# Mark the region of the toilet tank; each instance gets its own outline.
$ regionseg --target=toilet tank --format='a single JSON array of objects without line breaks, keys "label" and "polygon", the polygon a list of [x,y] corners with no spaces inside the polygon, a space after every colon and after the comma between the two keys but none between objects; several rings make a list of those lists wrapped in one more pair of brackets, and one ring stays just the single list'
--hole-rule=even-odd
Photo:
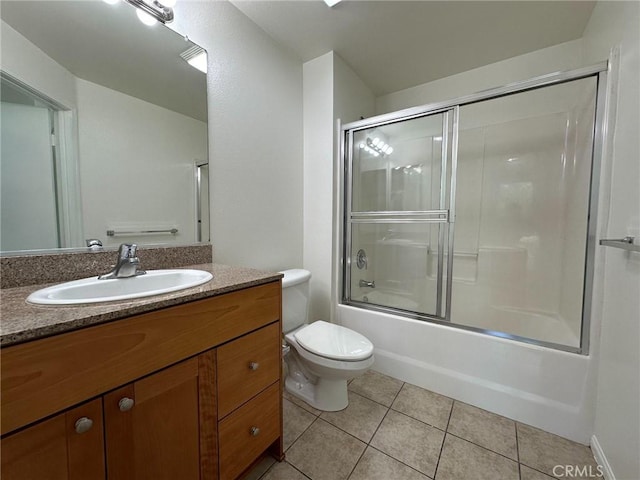
[{"label": "toilet tank", "polygon": [[282,281],[282,313],[283,331],[288,332],[306,323],[309,303],[309,281],[312,275],[309,271],[301,269],[293,269],[280,272],[284,274]]}]

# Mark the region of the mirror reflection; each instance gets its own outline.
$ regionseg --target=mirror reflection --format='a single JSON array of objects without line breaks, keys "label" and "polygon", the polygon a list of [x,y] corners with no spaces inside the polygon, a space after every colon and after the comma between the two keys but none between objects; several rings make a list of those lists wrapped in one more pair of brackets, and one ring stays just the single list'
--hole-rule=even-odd
[{"label": "mirror reflection", "polygon": [[106,246],[129,242],[144,244],[172,243],[177,244],[209,241],[206,74],[187,63],[187,57],[200,47],[159,23],[149,28],[138,21],[133,7],[123,2],[111,6],[103,2],[49,1],[3,1],[1,13],[1,124],[1,204],[0,248],[3,252],[85,246],[88,239],[98,239]]}]

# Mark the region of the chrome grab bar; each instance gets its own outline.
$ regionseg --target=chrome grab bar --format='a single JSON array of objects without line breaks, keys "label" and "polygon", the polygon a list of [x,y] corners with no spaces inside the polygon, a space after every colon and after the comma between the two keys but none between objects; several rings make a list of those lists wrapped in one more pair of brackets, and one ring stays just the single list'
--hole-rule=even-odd
[{"label": "chrome grab bar", "polygon": [[607,246],[611,247],[618,248],[629,251],[640,252],[640,245],[634,244],[635,237],[631,236],[626,236],[621,239],[601,239],[599,243],[603,246]]},{"label": "chrome grab bar", "polygon": [[152,234],[167,233],[174,234],[178,233],[178,229],[174,227],[170,229],[146,230],[134,231],[123,231],[107,230],[106,232],[107,236],[127,235],[134,234]]}]

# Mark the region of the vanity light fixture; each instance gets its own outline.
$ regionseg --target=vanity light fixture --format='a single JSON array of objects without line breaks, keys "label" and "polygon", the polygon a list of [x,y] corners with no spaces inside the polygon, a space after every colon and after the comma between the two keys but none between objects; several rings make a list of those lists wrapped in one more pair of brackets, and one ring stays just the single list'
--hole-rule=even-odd
[{"label": "vanity light fixture", "polygon": [[341,1],[342,0],[324,0],[328,7],[332,7]]},{"label": "vanity light fixture", "polygon": [[[174,17],[173,9],[172,8],[176,2],[175,0],[163,0],[163,2],[156,0],[124,0],[128,3],[138,8],[138,18],[147,25],[153,25],[156,21],[152,22],[147,18],[149,17],[164,24],[165,23],[170,23]],[[141,12],[147,14],[142,16]]]},{"label": "vanity light fixture", "polygon": [[180,55],[188,64],[206,74],[207,72],[207,52],[199,46],[195,45],[180,54]]}]

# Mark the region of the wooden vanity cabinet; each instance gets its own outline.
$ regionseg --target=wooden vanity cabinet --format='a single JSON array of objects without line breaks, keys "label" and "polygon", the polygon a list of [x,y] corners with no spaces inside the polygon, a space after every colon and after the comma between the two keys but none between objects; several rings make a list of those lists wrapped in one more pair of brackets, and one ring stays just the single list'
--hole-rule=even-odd
[{"label": "wooden vanity cabinet", "polygon": [[210,351],[120,388],[103,396],[107,470],[109,480],[173,480],[177,479],[192,480],[215,478],[216,436],[215,421],[215,393],[213,373],[215,369],[215,351]]},{"label": "wooden vanity cabinet", "polygon": [[278,459],[283,459],[282,433],[280,281],[268,284],[7,348],[0,351],[2,372],[2,463],[1,476],[3,480],[217,480],[230,480],[238,477],[267,449]]},{"label": "wooden vanity cabinet", "polygon": [[105,480],[102,403],[100,399],[96,399],[45,420],[2,439],[1,450],[1,478],[9,480],[32,480],[36,479],[75,480]]}]

